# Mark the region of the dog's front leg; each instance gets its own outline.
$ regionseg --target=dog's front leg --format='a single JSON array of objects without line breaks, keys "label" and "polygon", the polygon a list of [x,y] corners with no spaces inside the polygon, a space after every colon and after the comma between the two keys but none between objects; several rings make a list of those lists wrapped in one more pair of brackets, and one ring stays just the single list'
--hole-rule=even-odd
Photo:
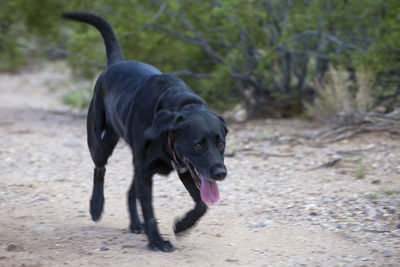
[{"label": "dog's front leg", "polygon": [[154,250],[158,249],[162,251],[167,252],[173,251],[173,247],[169,241],[163,239],[160,234],[157,226],[157,222],[154,216],[152,204],[152,175],[146,175],[141,172],[141,168],[139,166],[135,166],[135,176],[134,180],[136,183],[137,191],[141,204],[144,220],[145,231],[149,241],[148,245],[150,249]]},{"label": "dog's front leg", "polygon": [[128,205],[130,217],[130,229],[132,233],[135,233],[139,234],[144,233],[144,226],[140,221],[137,210],[136,201],[136,191],[135,180],[133,180],[130,189],[128,193]]},{"label": "dog's front leg", "polygon": [[174,226],[174,233],[176,234],[186,230],[193,226],[198,220],[198,219],[204,215],[207,209],[207,205],[202,201],[199,189],[197,187],[189,171],[178,174],[180,179],[188,191],[192,198],[195,202],[195,208],[186,213],[184,217],[176,222]]}]

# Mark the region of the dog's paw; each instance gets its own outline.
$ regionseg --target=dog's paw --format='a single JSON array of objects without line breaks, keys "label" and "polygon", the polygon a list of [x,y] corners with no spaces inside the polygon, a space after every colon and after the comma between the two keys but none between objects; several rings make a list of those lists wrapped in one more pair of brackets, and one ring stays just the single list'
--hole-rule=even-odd
[{"label": "dog's paw", "polygon": [[141,234],[145,233],[144,224],[131,224],[130,227],[130,231],[133,233],[137,234]]},{"label": "dog's paw", "polygon": [[159,250],[165,252],[171,252],[175,249],[174,248],[171,243],[167,240],[164,240],[160,238],[160,239],[155,240],[151,241],[148,245],[149,249],[155,251]]},{"label": "dog's paw", "polygon": [[183,219],[177,218],[174,220],[174,224],[173,228],[174,234],[178,237],[184,236],[185,234],[189,233],[191,229],[193,229],[196,224],[197,223],[193,223],[189,225],[187,225],[187,222]]},{"label": "dog's paw", "polygon": [[183,232],[189,228],[190,227],[186,226],[182,220],[183,219],[177,218],[174,221],[174,227],[173,225],[174,234],[177,235]]},{"label": "dog's paw", "polygon": [[100,218],[103,210],[104,202],[104,197],[95,197],[97,198],[92,198],[90,202],[90,213],[93,221],[98,221]]}]

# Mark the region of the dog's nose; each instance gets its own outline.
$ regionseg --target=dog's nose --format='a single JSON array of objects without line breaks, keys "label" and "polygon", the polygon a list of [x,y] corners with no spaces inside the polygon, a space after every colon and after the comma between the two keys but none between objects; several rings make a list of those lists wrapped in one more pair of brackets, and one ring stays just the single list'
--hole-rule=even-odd
[{"label": "dog's nose", "polygon": [[224,168],[218,167],[220,168],[216,168],[212,171],[212,175],[215,180],[222,180],[226,177],[227,173],[225,168]]}]

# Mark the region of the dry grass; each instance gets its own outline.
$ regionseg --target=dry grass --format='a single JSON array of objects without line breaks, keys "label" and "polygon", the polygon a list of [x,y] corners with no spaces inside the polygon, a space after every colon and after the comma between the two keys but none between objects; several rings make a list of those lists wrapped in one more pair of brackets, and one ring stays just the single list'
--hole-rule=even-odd
[{"label": "dry grass", "polygon": [[356,78],[357,90],[356,97],[357,111],[361,113],[364,113],[371,109],[373,104],[372,92],[373,84],[373,76],[370,71],[365,71],[358,70],[356,73],[357,80]]},{"label": "dry grass", "polygon": [[339,122],[342,118],[354,113],[364,113],[372,107],[372,94],[373,82],[371,76],[368,71],[357,71],[356,74],[357,79],[355,83],[350,80],[346,71],[338,69],[331,68],[322,81],[314,81],[314,87],[317,92],[317,97],[312,104],[306,104],[306,111],[309,116],[319,121]]}]

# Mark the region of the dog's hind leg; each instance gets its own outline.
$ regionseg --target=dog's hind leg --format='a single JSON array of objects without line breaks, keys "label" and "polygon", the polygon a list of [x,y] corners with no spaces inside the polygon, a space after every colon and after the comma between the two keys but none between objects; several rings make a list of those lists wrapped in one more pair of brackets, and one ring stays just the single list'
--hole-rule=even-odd
[{"label": "dog's hind leg", "polygon": [[92,196],[90,202],[90,213],[93,221],[97,221],[100,219],[104,204],[104,186],[105,166],[109,157],[112,153],[118,141],[119,137],[114,131],[113,129],[106,124],[104,105],[101,99],[96,96],[96,92],[89,107],[87,123],[88,143],[91,156],[94,163],[95,164]]},{"label": "dog's hind leg", "polygon": [[94,172],[93,187],[92,196],[90,202],[90,213],[93,221],[98,221],[100,218],[103,210],[104,204],[104,183],[105,167],[95,167]]},{"label": "dog's hind leg", "polygon": [[207,205],[202,201],[201,197],[200,192],[191,176],[190,172],[183,173],[178,173],[180,179],[191,196],[195,203],[195,207],[191,210],[185,214],[183,218],[175,222],[174,229],[174,233],[177,234],[188,229],[194,225],[205,213],[207,209]]}]

